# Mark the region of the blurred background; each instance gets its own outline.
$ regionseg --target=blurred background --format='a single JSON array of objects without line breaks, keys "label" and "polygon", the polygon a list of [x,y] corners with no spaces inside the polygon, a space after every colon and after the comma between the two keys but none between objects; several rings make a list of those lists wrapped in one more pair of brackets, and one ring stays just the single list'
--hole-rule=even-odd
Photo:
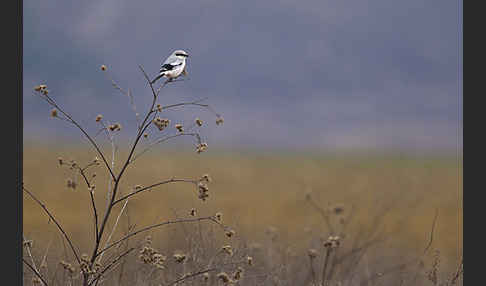
[{"label": "blurred background", "polygon": [[[258,240],[269,226],[277,227],[290,243],[306,248],[304,228],[313,228],[318,235],[325,228],[318,214],[306,205],[305,194],[310,193],[323,207],[337,203],[359,208],[355,226],[365,226],[380,209],[388,207],[383,229],[396,249],[421,251],[427,243],[435,210],[439,213],[434,245],[455,264],[462,250],[462,1],[381,0],[224,1],[217,0],[145,1],[107,0],[53,1],[24,1],[24,106],[24,182],[46,201],[53,200],[52,208],[64,215],[69,230],[80,234],[91,230],[80,225],[88,198],[84,193],[68,190],[64,184],[70,173],[57,167],[57,156],[88,163],[95,155],[79,132],[64,122],[50,118],[48,105],[33,95],[33,86],[46,83],[51,96],[93,135],[99,130],[94,120],[99,113],[108,121],[121,123],[123,127],[117,136],[121,160],[136,131],[136,120],[128,98],[112,87],[109,77],[99,67],[105,64],[109,75],[123,88],[131,91],[138,113],[146,112],[152,96],[138,65],[142,65],[151,78],[155,77],[163,61],[174,49],[185,49],[189,55],[186,81],[170,84],[162,92],[159,104],[165,105],[204,98],[224,119],[224,125],[216,126],[214,116],[205,110],[191,107],[166,112],[166,118],[188,125],[198,116],[205,122],[200,134],[209,145],[207,153],[195,154],[193,140],[186,138],[157,147],[145,156],[127,179],[126,185],[147,184],[169,177],[196,177],[209,172],[214,180],[209,201],[203,204],[187,186],[163,186],[166,191],[132,200],[132,214],[141,221],[151,222],[162,215],[173,216],[172,205],[182,212],[193,207],[211,212],[221,209],[249,240]],[[40,210],[29,200],[24,201],[24,231],[31,236],[42,236],[48,219],[38,215]],[[110,143],[100,135],[98,139],[105,152],[110,153]],[[100,173],[99,186],[105,186],[106,180]]]}]

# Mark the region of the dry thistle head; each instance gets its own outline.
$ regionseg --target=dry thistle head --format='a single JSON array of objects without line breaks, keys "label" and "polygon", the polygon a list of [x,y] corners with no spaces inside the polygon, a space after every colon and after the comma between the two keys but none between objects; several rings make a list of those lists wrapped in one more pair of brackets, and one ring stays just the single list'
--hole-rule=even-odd
[{"label": "dry thistle head", "polygon": [[57,117],[58,116],[58,112],[57,109],[53,108],[55,109],[52,109],[50,113],[51,117]]},{"label": "dry thistle head", "polygon": [[230,245],[226,245],[222,247],[222,251],[229,255],[230,256],[234,255],[233,254],[233,251],[231,246]]},{"label": "dry thistle head", "polygon": [[32,248],[33,246],[33,240],[24,240],[22,243],[23,247],[27,247]]},{"label": "dry thistle head", "polygon": [[216,120],[216,124],[218,125],[223,124],[224,121],[222,117],[218,117]]},{"label": "dry thistle head", "polygon": [[73,266],[69,263],[62,260],[60,263],[62,265],[63,269],[68,271],[71,275],[72,274],[76,271],[75,270],[74,266]]},{"label": "dry thistle head", "polygon": [[221,223],[222,223],[222,218],[223,214],[221,212],[217,212],[215,215],[216,220]]},{"label": "dry thistle head", "polygon": [[200,179],[200,181],[204,181],[209,183],[210,181],[211,183],[211,179],[209,175],[210,174],[204,174]]},{"label": "dry thistle head", "polygon": [[198,154],[205,151],[206,150],[208,146],[207,143],[203,143],[205,142],[198,144],[196,150],[196,151]]},{"label": "dry thistle head", "polygon": [[246,257],[247,263],[250,267],[251,266],[253,265],[253,258],[250,256],[248,256]]},{"label": "dry thistle head", "polygon": [[203,122],[201,119],[197,118],[196,117],[195,122],[198,126],[202,126]]},{"label": "dry thistle head", "polygon": [[308,252],[308,256],[312,259],[316,258],[318,254],[317,250],[313,249],[309,249]]},{"label": "dry thistle head", "polygon": [[192,216],[196,216],[196,209],[194,208],[193,207],[190,211],[190,215]]},{"label": "dry thistle head", "polygon": [[165,128],[169,126],[170,122],[170,120],[168,119],[163,119],[159,117],[156,117],[152,122],[159,130],[160,131],[164,130]]},{"label": "dry thistle head", "polygon": [[329,248],[327,247],[333,248],[337,248],[340,244],[340,237],[338,236],[330,236],[324,243],[324,247]]},{"label": "dry thistle head", "polygon": [[106,71],[107,68],[106,65],[101,65],[101,69],[102,71]]},{"label": "dry thistle head", "polygon": [[100,114],[96,116],[96,122],[100,122],[102,120],[103,116]]},{"label": "dry thistle head", "polygon": [[175,253],[173,256],[174,259],[176,263],[183,263],[186,259],[186,254],[180,253]]},{"label": "dry thistle head", "polygon": [[209,189],[208,188],[204,183],[200,182],[198,184],[198,191],[199,193],[198,198],[199,198],[204,201],[205,201],[208,196]]},{"label": "dry thistle head", "polygon": [[175,124],[175,128],[180,132],[182,133],[184,131],[183,128],[182,124]]},{"label": "dry thistle head", "polygon": [[113,124],[109,126],[108,127],[109,130],[113,132],[116,131],[120,131],[121,129],[121,125],[120,123],[116,123],[114,124]]},{"label": "dry thistle head", "polygon": [[207,282],[209,280],[210,276],[211,275],[207,272],[203,274],[202,277],[203,282]]},{"label": "dry thistle head", "polygon": [[227,230],[226,229],[225,234],[228,238],[230,238],[235,235],[235,231],[233,230]]},{"label": "dry thistle head", "polygon": [[222,281],[223,283],[227,284],[232,282],[227,273],[223,272],[219,273],[218,273],[216,277]]},{"label": "dry thistle head", "polygon": [[234,280],[238,281],[242,279],[244,270],[243,269],[242,267],[238,267],[234,273],[233,272],[233,276],[232,274]]}]

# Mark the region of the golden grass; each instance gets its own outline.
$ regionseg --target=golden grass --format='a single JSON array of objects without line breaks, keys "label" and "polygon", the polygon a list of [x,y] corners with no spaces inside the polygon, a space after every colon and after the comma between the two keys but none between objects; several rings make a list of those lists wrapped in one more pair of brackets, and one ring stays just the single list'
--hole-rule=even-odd
[{"label": "golden grass", "polygon": [[[441,250],[441,255],[455,263],[462,250],[462,163],[453,156],[431,157],[362,155],[346,156],[319,154],[266,154],[262,152],[233,152],[212,150],[208,153],[199,155],[174,151],[161,152],[154,150],[138,161],[138,168],[131,167],[122,185],[124,194],[138,184],[147,185],[169,178],[197,178],[208,172],[214,180],[210,185],[210,197],[205,203],[199,200],[193,186],[188,184],[177,184],[163,185],[130,200],[129,211],[132,220],[139,226],[150,224],[157,220],[172,218],[175,210],[182,217],[194,207],[202,215],[213,215],[215,211],[223,211],[225,220],[249,241],[263,240],[265,230],[270,226],[276,227],[284,240],[288,241],[298,249],[308,248],[309,234],[305,229],[312,229],[314,234],[324,233],[325,226],[318,213],[309,206],[305,199],[305,194],[310,191],[314,199],[325,207],[329,204],[342,204],[347,210],[354,204],[357,212],[350,230],[356,232],[360,226],[370,225],[372,217],[383,207],[391,207],[382,220],[383,229],[389,238],[388,243],[404,250],[420,253],[428,242],[435,209],[439,211],[434,237],[433,248]],[[24,150],[24,183],[47,204],[69,233],[73,233],[80,243],[81,248],[91,247],[88,243],[92,235],[88,193],[82,185],[74,191],[66,187],[66,181],[71,175],[67,170],[59,167],[57,161],[58,156],[83,162],[90,161],[95,154],[89,150],[65,147],[54,150],[47,145],[26,144]],[[47,242],[55,231],[39,207],[28,198],[24,196],[24,233],[30,237],[35,237],[40,243]],[[103,209],[107,178],[99,167],[96,196],[98,208]]]}]

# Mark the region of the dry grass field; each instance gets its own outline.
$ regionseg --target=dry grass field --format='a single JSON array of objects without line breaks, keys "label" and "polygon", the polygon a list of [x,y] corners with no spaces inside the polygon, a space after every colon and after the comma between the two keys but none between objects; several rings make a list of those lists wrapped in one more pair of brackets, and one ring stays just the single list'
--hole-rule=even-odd
[{"label": "dry grass field", "polygon": [[[157,228],[130,238],[129,244],[140,248],[148,234],[154,247],[170,258],[174,252],[181,251],[194,258],[196,249],[201,249],[199,257],[209,256],[204,250],[230,243],[235,249],[235,255],[252,256],[255,263],[245,268],[245,276],[242,280],[232,279],[238,285],[316,285],[326,262],[322,241],[327,241],[330,230],[320,211],[325,211],[335,232],[341,234],[339,250],[331,253],[329,266],[335,274],[328,285],[444,285],[455,272],[462,254],[462,159],[453,155],[408,155],[368,153],[336,153],[241,151],[213,149],[198,155],[189,148],[182,152],[171,147],[152,150],[130,167],[121,184],[121,192],[126,195],[137,185],[145,186],[170,178],[199,178],[205,173],[211,176],[209,196],[206,201],[199,200],[194,185],[180,183],[161,185],[130,199],[113,239],[121,237],[133,223],[136,229],[161,221],[188,216],[193,207],[199,216],[211,216],[218,212],[223,213],[224,223],[237,232],[229,239],[210,222],[191,223]],[[82,178],[58,164],[58,157],[88,164],[96,154],[92,150],[67,144],[25,142],[24,147],[24,185],[46,204],[75,242],[80,253],[92,252],[93,227],[89,193],[81,183]],[[45,253],[50,266],[46,270],[54,285],[81,285],[79,281],[66,279],[59,266],[59,260],[73,261],[72,255],[67,251],[55,226],[31,198],[24,196],[24,238],[35,240],[32,249],[37,265],[41,265]],[[183,266],[167,264],[165,270],[147,270],[135,254],[126,256],[126,263],[119,263],[99,285],[173,285],[168,282],[191,271],[196,276],[174,285],[203,285],[199,276],[214,278],[223,268],[198,276],[187,261]],[[101,167],[97,167],[95,200],[99,210],[104,211],[108,178]],[[348,251],[356,256],[347,264],[334,262]],[[224,285],[224,277],[217,277],[206,285]],[[75,190],[66,186],[67,178],[79,183]],[[26,283],[31,283],[32,273],[25,269]],[[317,257],[313,258],[308,249],[315,249]],[[122,152],[116,156],[123,159],[127,155]],[[117,215],[123,204],[115,206]],[[427,253],[421,256],[431,240]]]}]

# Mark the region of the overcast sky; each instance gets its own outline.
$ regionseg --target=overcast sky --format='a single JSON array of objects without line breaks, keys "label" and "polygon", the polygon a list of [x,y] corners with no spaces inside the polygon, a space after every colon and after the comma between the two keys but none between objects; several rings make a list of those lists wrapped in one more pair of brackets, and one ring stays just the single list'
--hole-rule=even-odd
[{"label": "overcast sky", "polygon": [[46,82],[52,95],[77,119],[87,125],[90,132],[96,133],[95,116],[100,113],[108,119],[122,123],[124,137],[134,132],[135,118],[126,98],[112,88],[100,66],[106,64],[112,76],[123,88],[132,90],[138,110],[147,110],[151,95],[137,65],[142,65],[151,77],[155,76],[163,60],[175,49],[185,49],[191,56],[188,62],[189,80],[172,84],[163,91],[160,103],[168,104],[208,97],[207,102],[223,115],[225,123],[217,129],[210,113],[194,108],[166,114],[175,122],[189,123],[197,116],[211,124],[201,132],[209,143],[227,146],[302,148],[358,148],[455,149],[462,146],[462,1],[452,0],[352,0],[330,1],[323,0],[241,1],[217,0],[135,1],[121,0],[73,1],[55,0],[43,1],[25,0],[24,5],[24,136],[25,140],[49,138],[79,138],[78,133],[49,118],[49,107],[38,98],[32,96],[32,86]]}]

